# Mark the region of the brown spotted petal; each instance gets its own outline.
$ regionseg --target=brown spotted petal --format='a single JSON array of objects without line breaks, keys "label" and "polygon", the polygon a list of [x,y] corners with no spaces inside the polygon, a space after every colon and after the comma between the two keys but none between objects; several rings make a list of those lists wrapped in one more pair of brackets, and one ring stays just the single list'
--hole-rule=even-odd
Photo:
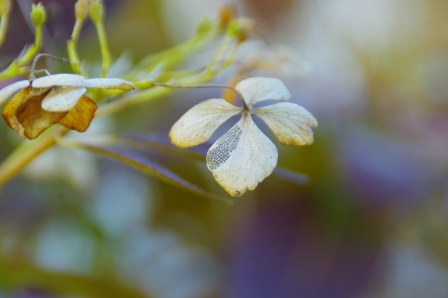
[{"label": "brown spotted petal", "polygon": [[78,101],[76,105],[71,109],[69,111],[58,123],[70,129],[82,132],[86,131],[90,124],[94,116],[97,107],[96,103],[92,99],[87,96],[83,95]]},{"label": "brown spotted petal", "polygon": [[5,106],[2,112],[2,115],[8,125],[20,135],[29,139],[34,139],[40,135],[45,130],[63,118],[67,112],[56,112],[58,113],[44,111],[41,107],[42,101],[50,91],[50,89],[35,89],[31,87],[28,87],[16,94]]}]

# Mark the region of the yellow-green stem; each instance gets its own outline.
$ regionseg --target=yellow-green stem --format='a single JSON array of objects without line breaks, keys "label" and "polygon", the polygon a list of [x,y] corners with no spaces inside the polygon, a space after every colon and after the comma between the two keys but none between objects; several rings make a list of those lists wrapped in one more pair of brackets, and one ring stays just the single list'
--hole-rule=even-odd
[{"label": "yellow-green stem", "polygon": [[[114,101],[110,103],[99,108],[96,114],[96,117],[100,117],[108,115],[116,112],[128,106],[152,100],[161,96],[168,94],[174,90],[172,88],[166,87],[157,86],[140,92],[134,93],[129,93]],[[176,80],[176,84],[182,85],[195,84],[207,82],[213,79],[214,74],[203,74],[203,75],[185,78],[181,80]]]},{"label": "yellow-green stem", "polygon": [[[15,152],[20,152],[20,155],[18,154],[11,155],[7,160],[5,160],[0,168],[0,185],[2,185],[6,182],[12,178],[18,173],[26,166],[35,158],[48,149],[53,146],[56,142],[54,137],[61,137],[68,133],[69,129],[64,127],[60,127],[53,131],[48,135],[43,137],[31,146],[25,150],[20,150]],[[28,143],[24,143],[24,147],[28,147]]]},{"label": "yellow-green stem", "polygon": [[25,74],[27,71],[25,65],[28,65],[38,53],[42,45],[43,37],[42,30],[42,26],[36,26],[35,43],[29,47],[25,54],[18,60],[14,60],[4,71],[0,73],[0,79],[4,79],[11,78],[20,74]]},{"label": "yellow-green stem", "polygon": [[99,40],[102,58],[102,68],[101,77],[105,77],[110,66],[110,62],[111,58],[110,57],[110,53],[107,40],[107,37],[103,22],[97,22],[99,23],[95,23],[95,25],[97,32]]},{"label": "yellow-green stem", "polygon": [[5,15],[1,17],[0,24],[0,46],[2,46],[4,42],[6,35],[9,19],[9,14],[5,14]]},{"label": "yellow-green stem", "polygon": [[81,30],[84,23],[84,20],[78,19],[76,19],[71,38],[68,42],[67,47],[67,51],[70,62],[71,60],[71,65],[74,72],[82,75],[80,64],[81,63],[77,50],[77,42],[78,42]]},{"label": "yellow-green stem", "polygon": [[206,71],[207,73],[211,73],[214,72],[214,68],[215,64],[219,61],[234,39],[234,36],[229,35],[231,34],[226,34],[226,35],[222,41],[217,51],[211,60],[207,67]]},{"label": "yellow-green stem", "polygon": [[17,65],[18,67],[26,65],[28,65],[33,59],[39,51],[42,45],[43,38],[42,27],[43,26],[36,26],[36,30],[35,43],[29,47],[27,51],[24,56],[17,61]]}]

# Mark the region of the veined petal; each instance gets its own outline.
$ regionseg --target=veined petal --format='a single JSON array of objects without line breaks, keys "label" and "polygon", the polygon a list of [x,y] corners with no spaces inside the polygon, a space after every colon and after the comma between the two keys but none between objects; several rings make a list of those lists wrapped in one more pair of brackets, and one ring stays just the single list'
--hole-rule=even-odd
[{"label": "veined petal", "polygon": [[42,109],[51,112],[66,112],[73,108],[76,104],[81,96],[86,92],[86,88],[82,87],[71,88],[65,87],[56,87],[51,89],[50,93],[48,94],[42,102]]},{"label": "veined petal", "polygon": [[291,94],[283,83],[283,82],[275,78],[256,77],[252,78],[246,79],[238,83],[235,88],[237,91],[241,93],[248,106],[251,107],[256,103],[266,100],[290,100]]},{"label": "veined petal", "polygon": [[240,196],[248,190],[253,190],[263,180],[272,173],[277,163],[278,154],[277,149],[273,143],[263,134],[255,124],[249,114],[243,114],[241,120],[215,142],[209,150],[207,154],[207,165],[216,180],[227,192],[233,196]]},{"label": "veined petal", "polygon": [[310,112],[309,112],[304,108],[296,104],[285,102],[275,104],[254,109],[253,114],[258,116],[263,119],[271,130],[282,144],[287,145],[305,145],[313,143],[313,135],[312,128],[318,125],[317,121]]},{"label": "veined petal", "polygon": [[131,90],[135,89],[135,88],[132,83],[129,82],[121,79],[115,78],[94,78],[90,79],[85,79],[82,86],[88,88],[90,87],[102,89],[112,89],[127,90]]},{"label": "veined petal", "polygon": [[184,148],[201,144],[208,140],[220,125],[231,117],[241,112],[241,109],[228,103],[223,99],[209,99],[198,104],[185,113],[173,126],[170,131],[169,136],[172,143],[179,147]]},{"label": "veined petal", "polygon": [[21,80],[23,81],[18,81],[14,83],[7,86],[0,90],[0,105],[2,105],[9,99],[22,89],[28,87],[31,83],[27,80]]},{"label": "veined petal", "polygon": [[32,80],[31,86],[35,88],[50,88],[55,86],[72,87],[82,87],[84,84],[85,78],[82,76],[74,74],[70,74],[60,73],[62,74],[57,74],[45,76]]}]

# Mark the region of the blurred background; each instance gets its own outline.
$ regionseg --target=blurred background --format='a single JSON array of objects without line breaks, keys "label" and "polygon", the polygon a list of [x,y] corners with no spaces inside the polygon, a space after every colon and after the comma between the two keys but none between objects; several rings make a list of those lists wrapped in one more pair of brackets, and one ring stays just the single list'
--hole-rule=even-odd
[{"label": "blurred background", "polygon": [[[254,191],[234,200],[233,206],[200,197],[146,176],[122,164],[75,149],[57,148],[48,151],[0,190],[0,297],[148,297],[181,298],[222,297],[236,298],[351,297],[448,297],[448,3],[443,0],[276,0],[242,0],[233,2],[241,14],[257,21],[257,33],[240,50],[240,61],[260,61],[263,47],[279,61],[254,74],[281,78],[292,92],[292,101],[308,109],[319,121],[313,145],[301,148],[281,146],[265,126],[259,125],[279,148],[279,166],[309,176],[309,184],[300,185],[270,176]],[[106,26],[113,56],[134,61],[189,39],[203,16],[217,17],[225,1],[189,0],[138,0],[132,1],[106,0],[107,12]],[[93,122],[88,134],[115,132],[124,135],[166,135],[174,122],[197,102],[221,95],[219,90],[180,90],[161,100],[130,108],[115,116]],[[48,11],[44,51],[62,56],[74,22],[72,1],[42,0]],[[149,157],[178,173],[183,178],[220,195],[225,195],[202,162],[148,152]],[[9,34],[0,52],[2,65],[7,65],[33,37],[24,16],[31,1],[18,0],[14,5]],[[90,23],[83,30],[79,48],[82,59],[97,61],[100,57],[94,28]],[[18,138],[3,122],[0,127],[2,161],[17,144]],[[231,68],[216,78],[216,83],[225,83],[233,73]],[[208,63],[195,56],[189,63],[201,67]]]}]

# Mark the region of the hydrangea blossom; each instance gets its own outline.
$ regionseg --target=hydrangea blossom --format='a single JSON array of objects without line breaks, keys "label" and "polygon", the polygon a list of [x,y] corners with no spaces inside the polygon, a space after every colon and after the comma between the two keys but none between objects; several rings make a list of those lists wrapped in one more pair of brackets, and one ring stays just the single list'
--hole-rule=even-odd
[{"label": "hydrangea blossom", "polygon": [[115,78],[100,78],[86,79],[80,75],[70,74],[56,74],[38,78],[31,81],[27,80],[18,81],[0,90],[0,106],[11,98],[4,108],[2,112],[3,117],[10,127],[22,136],[31,139],[38,137],[41,133],[54,124],[58,123],[68,128],[82,132],[88,128],[94,116],[97,106],[94,100],[84,94],[87,90],[86,88],[108,89],[131,90],[135,87],[129,82]]},{"label": "hydrangea blossom", "polygon": [[256,115],[264,121],[282,144],[299,146],[313,143],[313,135],[312,128],[318,125],[317,120],[304,107],[288,102],[282,102],[262,107],[254,108],[254,104],[267,100],[288,101],[291,96],[287,88],[279,79],[258,77],[244,80],[238,83],[235,89],[244,103],[242,108],[233,105],[220,98],[210,99],[202,102],[193,107],[174,124],[169,134],[172,143],[182,148],[198,145],[208,140],[219,126],[231,117],[241,113],[242,117],[234,126],[217,140],[208,151],[206,159],[207,165],[217,182],[232,196],[240,196],[248,190],[254,190],[258,184],[271,174],[277,164],[278,152],[276,147],[269,138],[265,136],[252,120],[252,115]]}]

